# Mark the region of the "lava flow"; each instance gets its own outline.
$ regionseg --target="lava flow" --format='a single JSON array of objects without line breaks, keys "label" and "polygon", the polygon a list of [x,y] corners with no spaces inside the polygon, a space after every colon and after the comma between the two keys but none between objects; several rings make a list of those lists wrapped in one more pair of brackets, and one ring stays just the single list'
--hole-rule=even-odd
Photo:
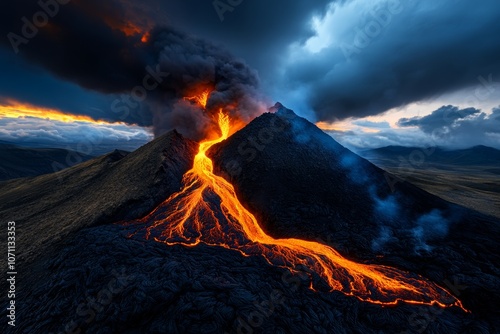
[{"label": "lava flow", "polygon": [[184,175],[182,189],[168,198],[151,213],[139,221],[146,224],[146,237],[170,245],[196,246],[201,243],[212,246],[218,246],[239,251],[245,256],[256,255],[262,256],[271,264],[287,268],[293,272],[300,272],[302,267],[324,279],[332,290],[337,290],[364,301],[385,305],[392,305],[401,301],[414,304],[437,305],[442,307],[457,306],[463,309],[461,302],[439,286],[420,276],[387,266],[356,263],[343,257],[333,248],[321,243],[292,238],[284,239],[276,239],[266,234],[254,216],[239,202],[233,186],[223,178],[213,173],[213,163],[206,153],[210,147],[228,138],[231,128],[228,116],[221,111],[218,116],[218,122],[221,134],[218,138],[202,142],[194,159],[193,168]]},{"label": "lava flow", "polygon": [[210,89],[206,89],[199,94],[191,97],[185,97],[184,100],[194,102],[204,109],[205,109],[208,101],[209,96],[211,91]]}]

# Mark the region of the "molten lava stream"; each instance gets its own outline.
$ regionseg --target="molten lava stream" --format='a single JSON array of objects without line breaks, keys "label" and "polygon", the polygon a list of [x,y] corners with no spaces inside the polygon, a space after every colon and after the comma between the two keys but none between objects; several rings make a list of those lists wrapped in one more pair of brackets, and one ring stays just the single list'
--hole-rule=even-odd
[{"label": "molten lava stream", "polygon": [[194,102],[204,109],[206,108],[211,91],[210,89],[204,89],[200,94],[190,97],[185,97],[184,100]]},{"label": "molten lava stream", "polygon": [[395,304],[399,301],[415,304],[438,305],[443,307],[456,306],[463,308],[461,303],[444,289],[424,278],[387,266],[356,263],[343,257],[334,249],[326,245],[315,242],[292,238],[286,239],[275,239],[264,232],[253,215],[240,203],[231,184],[223,178],[213,173],[213,163],[206,155],[207,150],[215,144],[224,140],[229,136],[230,125],[228,116],[220,112],[218,121],[221,133],[219,138],[202,142],[199,147],[199,151],[195,157],[193,168],[183,176],[183,189],[169,197],[152,212],[139,221],[147,224],[145,237],[170,245],[194,246],[201,243],[213,246],[219,246],[239,251],[244,255],[261,255],[271,264],[285,267],[292,271],[297,272],[300,266],[305,266],[312,270],[325,280],[331,288],[365,301],[385,305]]}]

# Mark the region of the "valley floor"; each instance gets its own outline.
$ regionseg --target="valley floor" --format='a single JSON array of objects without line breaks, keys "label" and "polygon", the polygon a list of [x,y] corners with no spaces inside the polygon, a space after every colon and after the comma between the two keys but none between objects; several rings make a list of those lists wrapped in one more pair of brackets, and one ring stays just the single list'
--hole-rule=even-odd
[{"label": "valley floor", "polygon": [[422,168],[403,168],[391,166],[379,161],[371,161],[385,170],[401,179],[414,184],[421,188],[450,202],[455,203],[480,212],[500,218],[500,169],[493,167],[489,168],[482,166],[477,167],[471,166],[454,166],[433,164],[424,169]]}]

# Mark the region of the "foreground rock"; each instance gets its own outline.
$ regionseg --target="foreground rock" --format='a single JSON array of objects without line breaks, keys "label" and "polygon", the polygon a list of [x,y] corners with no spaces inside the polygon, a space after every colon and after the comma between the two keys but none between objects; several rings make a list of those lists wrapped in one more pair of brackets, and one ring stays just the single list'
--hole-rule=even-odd
[{"label": "foreground rock", "polygon": [[457,308],[444,309],[433,307],[401,304],[394,307],[385,307],[363,302],[338,292],[315,292],[309,289],[309,276],[291,275],[286,269],[271,266],[260,257],[244,257],[238,252],[219,247],[200,245],[196,247],[169,246],[151,241],[145,241],[141,236],[127,238],[134,226],[107,225],[83,230],[54,256],[44,262],[50,271],[28,294],[22,291],[18,298],[23,301],[15,332],[26,333],[214,333],[423,333],[494,333],[494,326],[472,314],[467,314]]}]

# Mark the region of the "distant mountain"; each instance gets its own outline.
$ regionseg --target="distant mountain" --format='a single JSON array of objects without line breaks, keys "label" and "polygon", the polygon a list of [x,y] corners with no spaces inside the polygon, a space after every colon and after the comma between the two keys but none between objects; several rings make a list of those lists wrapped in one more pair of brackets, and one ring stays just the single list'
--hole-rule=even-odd
[{"label": "distant mountain", "polygon": [[[54,141],[48,142],[26,141],[21,141],[11,142],[3,140],[0,140],[0,144],[13,145],[24,148],[56,148],[63,149],[94,156],[98,156],[110,153],[117,149],[131,152],[146,144],[148,140],[131,139],[126,141],[118,141],[120,140],[113,141],[93,142],[89,140],[82,142],[58,142]],[[88,153],[89,149],[91,149],[91,153]]]},{"label": "distant mountain", "polygon": [[27,148],[18,146],[4,141],[0,141],[0,181],[25,177],[32,177],[55,172],[72,166],[76,164],[90,160],[93,156],[69,150],[57,148]]},{"label": "distant mountain", "polygon": [[384,166],[391,167],[395,167],[405,163],[411,165],[416,168],[420,167],[423,168],[430,164],[450,165],[459,166],[496,166],[500,165],[500,150],[485,146],[477,146],[467,149],[449,150],[437,147],[425,148],[393,146],[386,147],[359,152],[360,155],[376,164],[378,163]]}]

